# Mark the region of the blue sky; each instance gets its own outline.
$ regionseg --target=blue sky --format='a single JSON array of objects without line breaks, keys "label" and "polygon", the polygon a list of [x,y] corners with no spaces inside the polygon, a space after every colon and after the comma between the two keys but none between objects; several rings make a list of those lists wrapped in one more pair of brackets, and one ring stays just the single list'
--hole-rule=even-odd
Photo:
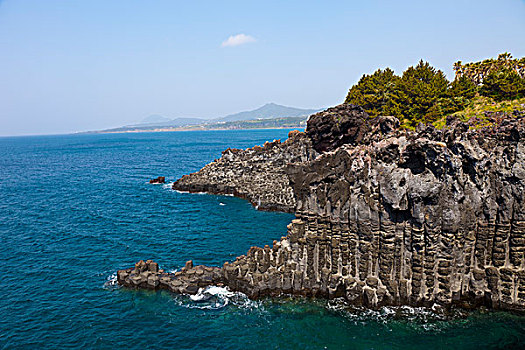
[{"label": "blue sky", "polygon": [[103,1],[5,0],[0,3],[0,135],[63,133],[119,126],[140,120],[149,115],[213,117],[256,108],[268,102],[306,108],[321,108],[342,103],[348,89],[362,74],[389,66],[399,73],[422,58],[444,71],[452,79],[452,63],[458,60],[468,61],[491,57],[508,50],[516,57],[525,56],[525,0],[473,1],[241,1]]}]

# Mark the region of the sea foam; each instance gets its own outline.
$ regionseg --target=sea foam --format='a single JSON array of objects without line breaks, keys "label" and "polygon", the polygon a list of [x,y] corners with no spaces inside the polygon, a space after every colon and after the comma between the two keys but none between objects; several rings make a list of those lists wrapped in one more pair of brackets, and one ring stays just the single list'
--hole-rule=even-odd
[{"label": "sea foam", "polygon": [[229,305],[239,308],[256,309],[260,308],[261,304],[260,302],[251,300],[244,294],[239,292],[233,292],[226,287],[213,286],[209,286],[205,288],[201,288],[197,294],[188,296],[186,295],[175,297],[178,304],[184,307],[189,308],[213,310],[221,309]]}]

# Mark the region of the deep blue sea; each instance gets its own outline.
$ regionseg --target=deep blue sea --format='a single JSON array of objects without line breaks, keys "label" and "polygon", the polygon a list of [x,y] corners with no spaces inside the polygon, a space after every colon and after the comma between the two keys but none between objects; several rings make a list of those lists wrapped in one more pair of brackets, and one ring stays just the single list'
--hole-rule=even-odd
[{"label": "deep blue sea", "polygon": [[119,288],[114,282],[116,270],[131,266],[140,259],[154,259],[166,270],[176,270],[191,258],[196,264],[219,265],[247,252],[250,246],[268,244],[286,234],[286,226],[294,216],[290,214],[256,211],[248,202],[234,197],[179,193],[166,186],[147,184],[150,177],[165,176],[170,181],[197,170],[221,155],[221,151],[229,147],[245,148],[278,138],[285,139],[289,130],[255,130],[47,136],[0,138],[0,348],[19,349],[95,348],[104,349],[489,349],[517,349],[525,346],[525,317],[505,312],[454,312],[450,315],[426,309],[402,308],[387,308],[377,311],[350,308],[341,301],[319,301],[287,298],[251,301],[242,295],[215,288],[208,290],[203,301],[164,292],[138,291]]}]

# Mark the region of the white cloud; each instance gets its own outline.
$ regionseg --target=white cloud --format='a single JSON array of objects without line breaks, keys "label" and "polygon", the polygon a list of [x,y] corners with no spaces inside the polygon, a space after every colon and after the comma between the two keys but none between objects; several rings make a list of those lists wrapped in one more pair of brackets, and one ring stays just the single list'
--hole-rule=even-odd
[{"label": "white cloud", "polygon": [[233,35],[231,36],[226,40],[222,42],[221,47],[232,47],[241,45],[254,42],[257,40],[255,38],[249,35],[243,34],[236,34],[238,35]]}]

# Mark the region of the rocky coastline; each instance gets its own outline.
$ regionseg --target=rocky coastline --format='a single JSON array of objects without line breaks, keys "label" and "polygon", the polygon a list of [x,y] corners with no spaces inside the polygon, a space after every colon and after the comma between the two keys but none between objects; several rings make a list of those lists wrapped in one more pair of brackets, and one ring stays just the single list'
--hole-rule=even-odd
[{"label": "rocky coastline", "polygon": [[141,260],[134,265],[134,267],[117,271],[117,282],[121,285],[131,288],[144,289],[151,289],[155,290],[160,289],[168,290],[175,293],[182,294],[196,294],[200,288],[206,287],[212,285],[223,285],[223,279],[221,269],[217,267],[210,267],[201,265],[197,266],[193,266],[193,261],[188,261],[180,271],[170,273],[160,269],[157,263],[150,260],[145,261]]},{"label": "rocky coastline", "polygon": [[295,212],[296,218],[288,226],[287,235],[269,246],[251,248],[247,253],[219,268],[186,266],[177,276],[159,271],[155,263],[150,262],[117,272],[120,285],[136,288],[168,289],[174,292],[193,294],[206,285],[221,284],[254,298],[289,294],[331,298],[342,297],[352,304],[376,307],[387,305],[458,305],[471,308],[480,306],[525,311],[525,115],[487,114],[490,125],[481,129],[471,128],[469,124],[449,116],[443,130],[421,124],[413,131],[399,129],[399,122],[393,117],[370,118],[360,107],[344,104],[310,116],[306,132],[292,132],[285,142],[276,141],[246,150],[226,150],[221,157],[196,173],[184,176],[173,185],[175,190],[235,195],[247,199],[259,209]]},{"label": "rocky coastline", "polygon": [[290,163],[294,164],[308,161],[314,159],[318,154],[312,147],[310,139],[303,133],[293,130],[285,142],[278,140],[267,142],[262,146],[256,146],[245,150],[229,148],[222,152],[222,157],[207,165],[198,172],[184,176],[173,184],[174,190],[196,193],[203,192],[213,194],[222,194],[233,195],[247,200],[259,210],[265,210],[289,212],[293,212],[295,207],[295,200],[286,171],[286,166]]}]

